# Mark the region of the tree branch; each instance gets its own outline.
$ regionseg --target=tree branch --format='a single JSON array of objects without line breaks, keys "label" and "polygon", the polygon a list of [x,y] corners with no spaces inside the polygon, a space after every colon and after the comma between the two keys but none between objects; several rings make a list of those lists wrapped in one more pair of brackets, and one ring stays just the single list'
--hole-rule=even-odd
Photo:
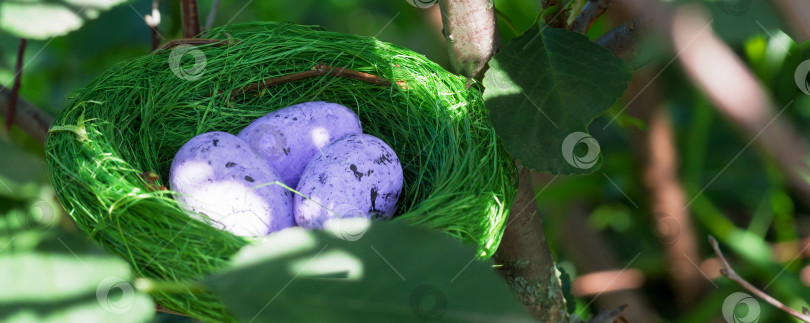
[{"label": "tree branch", "polygon": [[[29,134],[43,145],[48,135],[48,129],[55,119],[50,115],[22,99],[18,99],[16,115],[13,122],[24,131]],[[0,85],[0,114],[6,115],[10,108],[11,92],[6,88]]]},{"label": "tree branch", "polygon": [[570,26],[570,29],[575,32],[585,34],[595,22],[606,10],[612,0],[589,0],[580,13]]},{"label": "tree branch", "polygon": [[497,26],[496,11],[489,0],[439,0],[443,26],[443,32],[446,38],[448,50],[452,65],[457,72],[469,78],[480,80],[482,78],[489,59],[499,50],[500,42]]},{"label": "tree branch", "polygon": [[568,322],[568,317],[565,300],[561,288],[552,254],[547,242],[535,197],[531,179],[530,170],[519,165],[519,185],[517,195],[510,210],[509,218],[499,247],[494,256],[495,262],[500,265],[497,269],[505,278],[509,286],[517,295],[519,299],[529,311],[542,322]]},{"label": "tree branch", "polygon": [[735,272],[722,253],[716,240],[713,236],[709,236],[708,240],[724,267],[720,271],[721,274],[729,279],[738,283],[744,288],[772,305],[804,322],[810,322],[810,315],[807,315],[807,310],[803,308],[803,314],[785,305],[781,302],[749,283]]},{"label": "tree branch", "polygon": [[[314,66],[311,70],[268,78],[261,82],[252,84],[232,91],[229,97],[234,97],[243,93],[262,90],[276,85],[308,78],[312,77],[329,75],[357,80],[376,85],[386,87],[391,86],[391,82],[383,78],[378,76],[341,67],[335,67],[319,63]],[[395,82],[402,88],[406,88],[406,83],[402,81]]]},{"label": "tree branch", "polygon": [[[518,192],[510,211],[509,220],[505,228],[500,245],[493,258],[501,266],[497,269],[505,278],[507,283],[530,312],[544,322],[567,322],[568,318],[565,303],[552,254],[547,243],[538,212],[531,180],[530,171],[518,165],[520,171]],[[488,62],[500,46],[500,40],[498,36],[496,11],[490,0],[439,0],[442,17],[443,31],[446,38],[451,61],[456,70],[470,78],[481,79]]]},{"label": "tree branch", "polygon": [[11,91],[11,95],[8,109],[4,115],[6,116],[5,127],[6,134],[10,134],[11,127],[14,122],[19,94],[19,90],[21,83],[21,77],[23,65],[23,59],[27,40],[21,37],[18,49],[13,86]]},{"label": "tree branch", "polygon": [[640,26],[640,19],[636,17],[628,20],[622,24],[611,29],[595,40],[595,43],[604,47],[612,52],[616,56],[625,60],[629,60],[635,57],[637,47],[641,39],[643,29],[647,26]]},{"label": "tree branch", "polygon": [[200,26],[198,14],[197,1],[195,0],[181,0],[181,9],[182,27],[184,38],[193,38],[200,34]]}]

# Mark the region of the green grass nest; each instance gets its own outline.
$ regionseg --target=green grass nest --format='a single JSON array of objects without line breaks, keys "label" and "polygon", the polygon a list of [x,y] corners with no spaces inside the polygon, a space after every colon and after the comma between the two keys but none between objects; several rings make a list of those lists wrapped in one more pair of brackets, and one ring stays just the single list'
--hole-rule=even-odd
[{"label": "green grass nest", "polygon": [[[518,182],[512,158],[501,147],[488,121],[480,90],[465,90],[465,79],[450,73],[420,54],[368,37],[323,31],[317,27],[280,23],[252,23],[219,27],[203,34],[203,38],[227,40],[226,44],[197,45],[207,59],[199,79],[189,80],[176,76],[169,65],[170,49],[118,63],[85,88],[76,91],[53,125],[46,146],[50,178],[62,204],[81,229],[108,250],[129,260],[137,276],[161,280],[185,282],[200,278],[226,265],[229,257],[251,241],[191,219],[172,198],[171,191],[152,190],[141,174],[152,170],[160,176],[157,185],[167,185],[169,167],[177,150],[193,136],[210,131],[224,131],[234,134],[260,116],[296,103],[321,100],[343,104],[359,114],[364,132],[381,138],[395,150],[403,165],[405,180],[394,221],[432,228],[477,245],[479,258],[488,259],[498,247]],[[233,321],[216,297],[204,292],[175,293],[154,292],[152,296],[163,306],[205,321]],[[392,82],[386,86],[330,75],[310,77],[231,97],[231,91],[271,78],[309,70],[319,63],[376,75]],[[179,66],[189,69],[196,63],[192,55],[185,54]]]}]

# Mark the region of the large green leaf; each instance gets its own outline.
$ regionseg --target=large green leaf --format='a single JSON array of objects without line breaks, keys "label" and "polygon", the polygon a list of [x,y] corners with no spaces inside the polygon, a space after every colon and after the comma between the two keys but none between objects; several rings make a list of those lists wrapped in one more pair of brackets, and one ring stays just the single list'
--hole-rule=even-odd
[{"label": "large green leaf", "polygon": [[492,124],[507,150],[526,166],[539,171],[567,174],[573,173],[580,174],[590,173],[600,165],[598,143],[586,134],[588,123],[608,109],[625,90],[631,74],[630,66],[605,49],[589,41],[585,36],[565,30],[553,28],[544,29],[541,33],[538,27],[534,26],[522,36],[515,38],[500,51],[490,62],[490,67],[482,81],[486,88],[484,95]]},{"label": "large green leaf", "polygon": [[66,34],[81,27],[85,20],[94,19],[102,12],[127,0],[2,0],[0,4],[0,29],[22,38],[43,39]]},{"label": "large green leaf", "polygon": [[323,231],[315,232],[294,228],[273,234],[254,244],[246,247],[235,256],[233,268],[207,279],[204,283],[221,297],[234,314],[244,321],[267,322],[271,321],[360,322],[395,321],[399,322],[433,320],[456,322],[519,322],[532,320],[491,267],[491,263],[480,262],[474,259],[474,249],[463,245],[443,234],[400,224],[376,223],[364,235],[356,234],[340,239]]},{"label": "large green leaf", "polygon": [[44,216],[49,206],[40,201],[31,207],[39,209],[42,215],[36,217],[21,208],[12,209],[0,217],[0,322],[143,322],[151,320],[154,315],[154,304],[149,296],[135,289],[129,267],[123,260],[103,253],[82,236],[56,229],[55,216]]}]

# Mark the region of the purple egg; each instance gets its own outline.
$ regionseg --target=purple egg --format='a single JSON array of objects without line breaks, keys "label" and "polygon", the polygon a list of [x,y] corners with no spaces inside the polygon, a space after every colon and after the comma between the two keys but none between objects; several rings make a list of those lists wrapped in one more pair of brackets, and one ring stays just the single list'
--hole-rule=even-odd
[{"label": "purple egg", "polygon": [[320,154],[313,158],[304,171],[296,189],[305,196],[293,195],[293,211],[296,223],[303,228],[322,228],[329,219],[359,217],[371,217],[391,218],[396,209],[396,204],[401,192],[403,181],[403,171],[397,155],[387,144],[378,138],[365,134],[353,134],[341,138],[326,146]]},{"label": "purple egg", "polygon": [[170,171],[170,188],[178,193],[175,198],[183,208],[189,211],[191,216],[219,228],[241,236],[260,236],[295,225],[291,211],[292,203],[291,192],[279,185],[255,186],[280,180],[279,175],[243,141],[235,136],[224,132],[209,132],[194,137],[181,147],[173,160]]},{"label": "purple egg", "polygon": [[339,104],[317,101],[293,105],[266,115],[254,121],[239,133],[238,137],[246,142],[280,174],[283,182],[291,188],[296,187],[302,173],[312,158],[329,143],[348,134],[358,134],[362,132],[358,116],[348,108]]}]

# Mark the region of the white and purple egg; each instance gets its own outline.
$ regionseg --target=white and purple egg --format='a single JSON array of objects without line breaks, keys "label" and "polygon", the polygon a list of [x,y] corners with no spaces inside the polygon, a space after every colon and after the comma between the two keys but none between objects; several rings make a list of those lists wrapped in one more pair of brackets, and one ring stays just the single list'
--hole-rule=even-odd
[{"label": "white and purple egg", "polygon": [[358,134],[362,132],[360,120],[355,113],[346,107],[335,103],[316,101],[293,105],[268,114],[254,121],[240,132],[237,136],[246,142],[280,174],[283,182],[291,188],[295,188],[304,170],[315,154],[336,139],[351,134]]},{"label": "white and purple egg", "polygon": [[293,211],[297,225],[306,228],[322,228],[326,220],[362,216],[369,217],[392,218],[403,183],[403,171],[397,155],[387,144],[378,138],[367,134],[354,134],[342,137],[329,145],[308,164],[296,189],[305,196],[295,194]]},{"label": "white and purple egg", "polygon": [[280,180],[280,176],[242,140],[231,134],[223,132],[210,132],[196,136],[183,145],[174,158],[170,171],[170,188],[178,193],[175,198],[193,217],[240,236],[260,236],[289,227],[294,226],[292,207],[291,192],[278,185],[256,186]]}]

